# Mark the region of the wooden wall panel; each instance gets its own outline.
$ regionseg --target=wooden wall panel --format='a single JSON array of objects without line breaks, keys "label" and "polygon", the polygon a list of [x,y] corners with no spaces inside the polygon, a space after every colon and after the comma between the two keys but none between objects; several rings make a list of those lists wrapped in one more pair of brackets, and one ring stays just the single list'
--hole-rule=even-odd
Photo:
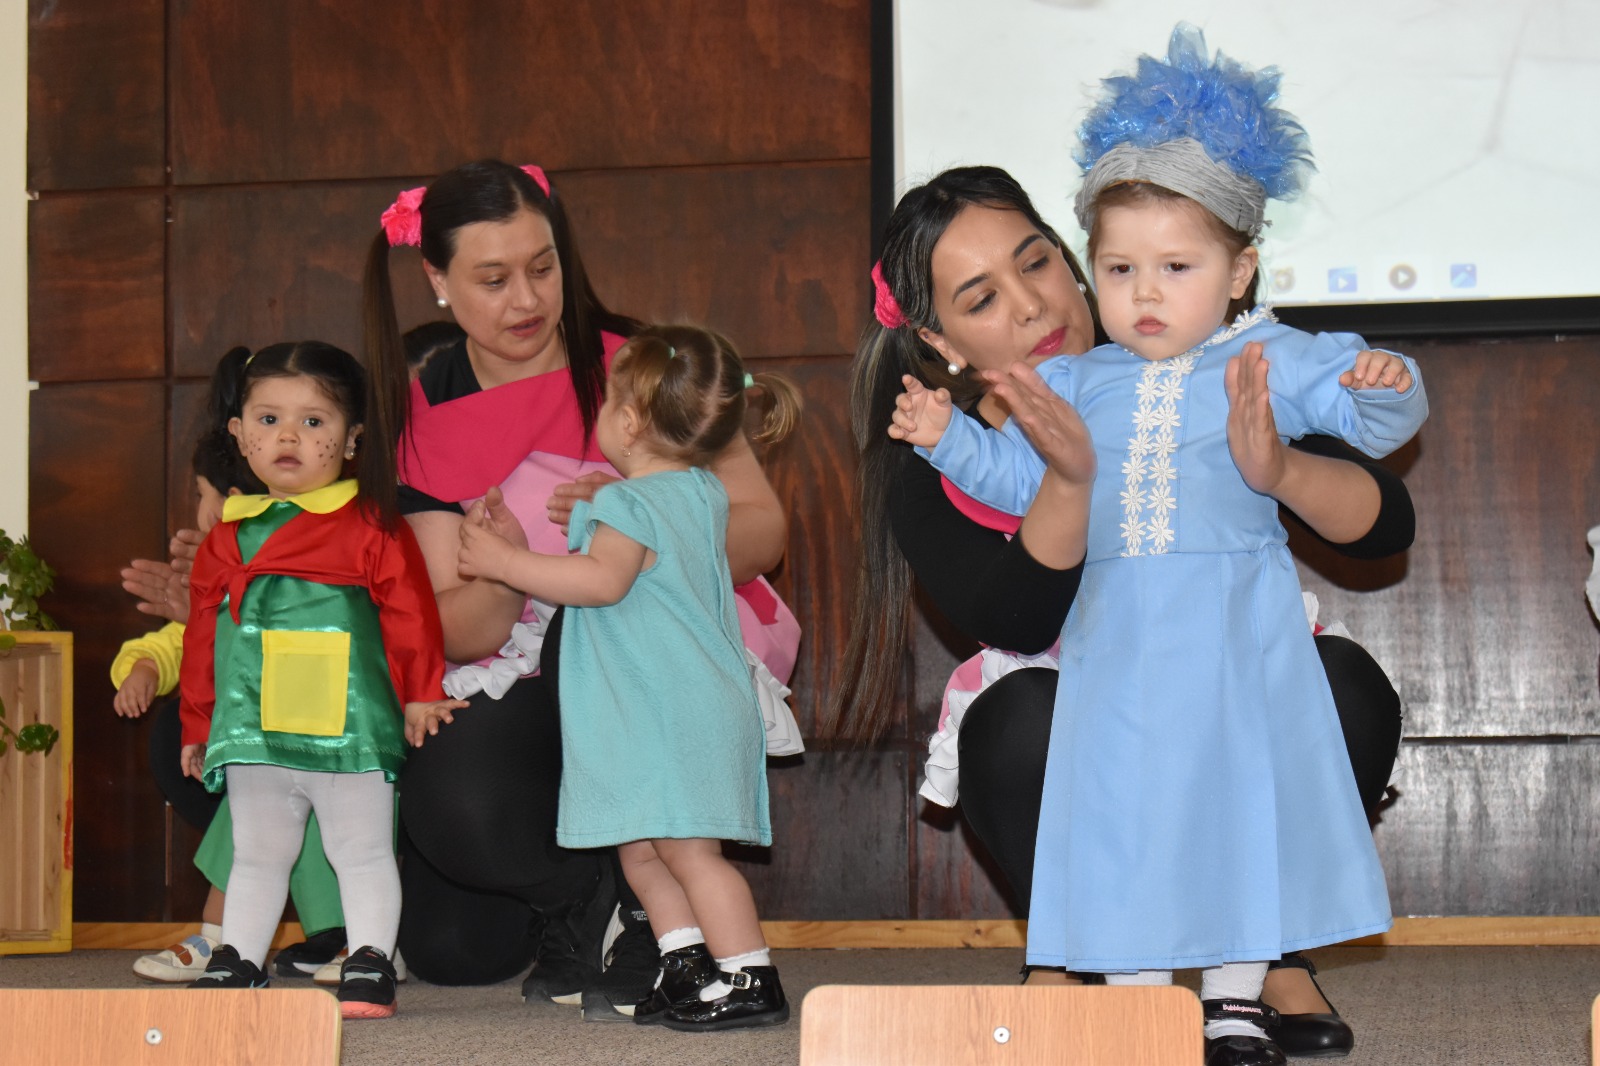
[{"label": "wooden wall panel", "polygon": [[[1581,592],[1592,561],[1584,536],[1600,514],[1600,337],[1566,340],[1528,340],[1498,343],[1409,345],[1424,370],[1433,413],[1407,459],[1406,480],[1418,510],[1418,535],[1398,583],[1368,591],[1346,591],[1320,575],[1306,576],[1306,584],[1322,598],[1327,617],[1340,618],[1385,667],[1406,702],[1408,735],[1461,737],[1600,733],[1600,690],[1596,683],[1596,631]],[[1345,564],[1331,571],[1359,583],[1364,564]]]},{"label": "wooden wall panel", "polygon": [[1409,744],[1402,746],[1395,802],[1384,813],[1374,835],[1383,858],[1396,915],[1579,915],[1600,913],[1600,745],[1590,743],[1464,744]]},{"label": "wooden wall panel", "polygon": [[869,152],[867,0],[822,0],[804,4],[734,0],[636,0],[624,6],[499,0],[469,4],[432,0],[408,4],[397,18],[388,5],[301,0],[259,6],[218,0],[178,0],[171,4],[171,94],[174,180],[181,184],[357,178],[439,172],[467,159],[493,156],[558,170],[865,158]]},{"label": "wooden wall panel", "polygon": [[809,751],[803,755],[772,762],[768,775],[774,844],[771,849],[728,847],[750,882],[763,920],[866,920],[905,917],[910,875],[909,810],[905,785],[907,766],[904,755],[893,752],[842,753]]},{"label": "wooden wall panel", "polygon": [[[242,188],[180,189],[173,196],[171,307],[173,318],[173,355],[176,372],[183,377],[208,378],[220,357],[235,344],[257,349],[281,341],[320,339],[359,354],[361,347],[360,280],[369,243],[378,230],[378,219],[400,188],[399,182],[329,185],[313,184]],[[393,275],[403,320],[418,321],[438,316],[414,251],[394,253]]]},{"label": "wooden wall panel", "polygon": [[136,920],[157,918],[162,894],[163,856],[160,800],[145,763],[145,723],[116,718],[111,708],[110,663],[121,641],[157,627],[134,610],[118,586],[117,570],[133,555],[158,556],[165,548],[164,446],[165,398],[160,382],[45,385],[33,394],[30,407],[30,528],[33,545],[57,571],[56,588],[46,604],[60,626],[74,633],[76,867],[74,916],[80,920]]},{"label": "wooden wall panel", "polygon": [[160,192],[72,195],[43,197],[29,204],[29,298],[30,376],[49,382],[161,377],[165,370],[164,278],[165,206]]},{"label": "wooden wall panel", "polygon": [[161,0],[51,0],[29,3],[29,101],[27,186],[35,191],[160,185],[165,179],[165,3]]},{"label": "wooden wall panel", "polygon": [[777,168],[726,167],[677,171],[621,171],[555,177],[559,194],[568,196],[569,210],[592,281],[610,306],[638,317],[706,323],[727,334],[748,358],[851,353],[870,310],[869,233],[860,221],[869,213],[868,165],[864,161]]}]

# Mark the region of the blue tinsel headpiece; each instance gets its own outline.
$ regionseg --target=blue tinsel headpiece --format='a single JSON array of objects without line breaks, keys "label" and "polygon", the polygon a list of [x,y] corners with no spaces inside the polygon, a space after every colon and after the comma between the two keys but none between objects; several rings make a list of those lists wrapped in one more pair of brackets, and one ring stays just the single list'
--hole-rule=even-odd
[{"label": "blue tinsel headpiece", "polygon": [[1088,228],[1094,195],[1108,185],[1124,181],[1151,181],[1197,199],[1231,225],[1254,234],[1260,231],[1265,198],[1288,199],[1300,193],[1313,168],[1308,135],[1293,115],[1275,105],[1282,74],[1273,66],[1253,72],[1220,52],[1210,57],[1201,30],[1181,22],[1172,33],[1166,60],[1141,56],[1134,74],[1104,79],[1105,94],[1080,126],[1077,160],[1087,173],[1078,203],[1079,220]]}]

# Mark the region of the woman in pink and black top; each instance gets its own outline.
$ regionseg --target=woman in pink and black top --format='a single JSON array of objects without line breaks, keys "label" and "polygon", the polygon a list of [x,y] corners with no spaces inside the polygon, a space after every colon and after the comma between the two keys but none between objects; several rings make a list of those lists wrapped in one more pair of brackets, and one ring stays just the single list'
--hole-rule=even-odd
[{"label": "woman in pink and black top", "polygon": [[[410,968],[438,984],[503,981],[534,961],[523,996],[585,1005],[585,1017],[608,1017],[648,995],[658,956],[643,913],[615,870],[613,853],[560,849],[554,835],[561,752],[556,690],[560,613],[497,582],[461,578],[456,571],[460,527],[466,507],[483,497],[503,535],[536,551],[564,552],[570,505],[616,475],[595,446],[592,431],[611,357],[640,323],[606,309],[587,280],[559,195],[539,168],[484,161],[459,167],[395,201],[369,254],[364,290],[369,365],[388,393],[376,430],[399,451],[399,501],[426,557],[443,621],[448,691],[472,704],[410,761],[401,782],[404,867],[401,949]],[[799,626],[760,576],[780,561],[788,532],[785,515],[745,437],[738,437],[712,467],[730,496],[728,550],[747,646],[779,682],[793,667]],[[418,243],[425,271],[441,308],[449,308],[467,337],[429,361],[413,383],[407,374],[389,281],[390,247]],[[624,927],[603,973],[599,941],[615,909]]]}]

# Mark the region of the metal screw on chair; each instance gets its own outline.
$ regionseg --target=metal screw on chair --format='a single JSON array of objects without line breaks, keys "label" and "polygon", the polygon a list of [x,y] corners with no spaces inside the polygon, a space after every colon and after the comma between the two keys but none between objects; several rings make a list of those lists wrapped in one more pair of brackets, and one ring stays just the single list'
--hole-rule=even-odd
[{"label": "metal screw on chair", "polygon": [[1011,1037],[1011,1032],[1009,1028],[1005,1026],[997,1026],[993,1033],[993,1037],[996,1043],[1001,1044],[1007,1043]]},{"label": "metal screw on chair", "polygon": [[159,1045],[163,1039],[163,1034],[158,1028],[151,1028],[146,1031],[144,1036],[146,1043],[152,1046]]}]

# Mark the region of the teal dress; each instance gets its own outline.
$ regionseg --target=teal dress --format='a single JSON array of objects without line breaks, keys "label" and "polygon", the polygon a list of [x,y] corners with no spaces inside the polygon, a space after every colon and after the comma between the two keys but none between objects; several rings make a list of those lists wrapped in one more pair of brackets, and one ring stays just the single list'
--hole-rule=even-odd
[{"label": "teal dress", "polygon": [[587,552],[598,525],[605,524],[657,553],[654,564],[642,572],[620,602],[603,607],[568,607],[562,630],[560,700],[563,763],[557,833],[562,847],[589,848],[657,838],[713,838],[767,845],[771,842],[765,762],[765,733],[750,670],[746,664],[725,545],[729,501],[718,479],[705,469],[695,468],[611,483],[573,508],[568,546]]}]

